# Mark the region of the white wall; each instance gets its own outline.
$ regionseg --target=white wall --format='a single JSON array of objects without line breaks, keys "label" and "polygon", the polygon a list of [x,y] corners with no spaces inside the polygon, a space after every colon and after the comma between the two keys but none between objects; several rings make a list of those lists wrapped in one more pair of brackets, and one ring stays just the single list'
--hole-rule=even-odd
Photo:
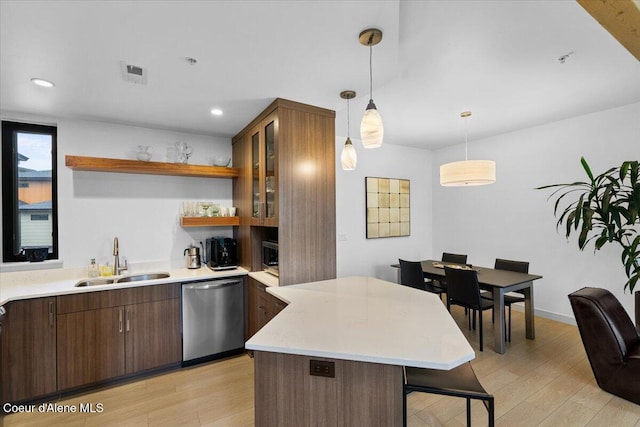
[{"label": "white wall", "polygon": [[[435,151],[399,146],[387,140],[380,149],[365,150],[358,139],[353,139],[358,155],[358,168],[354,171],[342,171],[339,160],[345,136],[336,135],[337,276],[367,275],[395,281],[396,271],[388,266],[400,258],[413,259],[439,258],[442,251],[467,253],[472,264],[491,265],[496,257],[530,260],[532,272],[545,276],[535,284],[535,305],[541,314],[569,321],[573,318],[566,295],[584,285],[609,288],[632,314],[632,297],[622,291],[626,278],[621,267],[618,248],[606,248],[594,255],[592,250],[578,251],[575,239],[566,242],[562,234],[556,233],[552,202],[546,202],[547,192],[532,190],[536,186],[584,178],[578,159],[584,155],[597,172],[640,157],[640,103],[472,142],[469,148],[469,158],[489,158],[497,161],[498,182],[491,186],[471,188],[443,188],[438,185],[439,164],[463,158],[463,145]],[[178,222],[179,206],[185,200],[210,200],[231,206],[231,180],[70,171],[64,164],[65,154],[107,157],[133,158],[135,147],[140,144],[154,146],[154,160],[164,160],[166,146],[183,140],[194,146],[193,164],[209,164],[214,155],[232,153],[229,139],[80,120],[60,120],[2,112],[2,118],[58,124],[59,212],[60,255],[66,267],[83,267],[93,257],[102,260],[111,259],[113,237],[118,235],[122,254],[132,261],[168,261],[179,266],[183,261],[183,250],[191,243],[213,235],[231,235],[231,227],[182,229]],[[364,179],[367,175],[411,179],[411,236],[366,240]],[[337,123],[346,121],[339,113]]]},{"label": "white wall", "polygon": [[[387,141],[378,149],[364,149],[359,139],[352,138],[358,157],[358,163],[355,171],[343,171],[340,164],[340,155],[347,136],[336,136],[336,195],[337,273],[338,277],[358,275],[372,276],[391,281],[396,281],[396,269],[391,268],[390,264],[397,263],[399,258],[417,260],[431,257],[431,246],[432,176],[431,171],[432,155],[431,151],[395,145]],[[372,239],[366,239],[365,176],[410,179],[411,235],[407,237],[396,237]],[[341,123],[342,118],[338,115],[336,122]]]},{"label": "white wall", "polygon": [[613,292],[632,316],[633,310],[633,299],[629,292],[622,292],[626,278],[620,259],[620,249],[614,246],[606,247],[594,254],[593,247],[582,252],[578,250],[576,238],[572,237],[567,242],[562,231],[556,232],[552,201],[546,200],[551,191],[533,190],[542,185],[584,180],[586,176],[580,164],[580,156],[585,157],[594,173],[598,174],[627,160],[638,160],[640,156],[640,103],[565,120],[469,143],[469,159],[494,159],[497,164],[497,182],[489,186],[469,188],[445,188],[438,185],[439,165],[451,161],[463,159],[465,146],[461,145],[436,151],[433,155],[433,254],[438,258],[443,251],[468,253],[470,263],[491,266],[496,257],[530,261],[530,272],[545,276],[534,284],[535,305],[539,314],[571,322],[573,317],[567,295],[585,286],[603,287]]},{"label": "white wall", "polygon": [[231,155],[231,143],[230,139],[90,121],[44,118],[6,112],[2,112],[3,119],[21,120],[58,125],[58,175],[59,253],[65,267],[81,267],[89,264],[90,258],[112,262],[113,237],[118,236],[120,244],[120,254],[132,262],[160,261],[181,267],[184,263],[183,251],[190,244],[215,235],[232,236],[231,227],[211,228],[182,228],[179,224],[179,208],[184,200],[211,200],[224,206],[232,206],[232,183],[230,179],[208,179],[183,177],[73,171],[64,165],[65,155],[75,155],[134,159],[137,145],[148,145],[153,147],[152,161],[166,161],[166,147],[182,140],[193,146],[193,153],[189,164],[210,164],[215,155]]}]

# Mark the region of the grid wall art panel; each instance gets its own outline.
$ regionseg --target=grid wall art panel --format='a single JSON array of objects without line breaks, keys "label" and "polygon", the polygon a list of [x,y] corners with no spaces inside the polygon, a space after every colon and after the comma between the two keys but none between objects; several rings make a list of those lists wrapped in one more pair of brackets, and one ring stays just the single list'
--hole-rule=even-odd
[{"label": "grid wall art panel", "polygon": [[410,180],[403,179],[372,177],[365,177],[366,195],[366,235],[367,239],[376,238],[410,236]]}]

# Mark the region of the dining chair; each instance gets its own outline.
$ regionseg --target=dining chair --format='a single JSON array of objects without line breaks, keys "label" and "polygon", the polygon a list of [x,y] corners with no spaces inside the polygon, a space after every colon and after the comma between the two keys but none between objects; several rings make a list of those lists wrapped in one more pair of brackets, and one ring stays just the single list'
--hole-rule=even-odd
[{"label": "dining chair", "polygon": [[[467,260],[467,254],[456,254],[444,252],[442,254],[441,260],[443,263],[447,263],[466,264]],[[444,289],[445,293],[447,285],[445,277],[441,279],[436,279],[432,280],[432,286]],[[467,310],[465,308],[465,314],[467,314]]]},{"label": "dining chair", "polygon": [[479,335],[479,350],[483,352],[483,328],[482,313],[484,310],[493,309],[493,301],[486,299],[480,297],[480,291],[477,276],[477,271],[470,269],[467,270],[463,269],[445,267],[445,275],[447,283],[447,307],[449,311],[452,304],[461,306],[470,309],[472,314],[469,318],[470,327],[473,316],[473,328],[475,331],[476,325],[476,320],[475,311],[478,311]]},{"label": "dining chair", "polygon": [[[494,269],[500,270],[504,270],[523,273],[528,273],[529,269],[529,262],[509,260],[497,258],[494,265]],[[523,291],[516,291],[504,295],[504,301],[505,309],[508,309],[508,327],[507,338],[508,342],[511,342],[511,305],[515,303],[522,302],[525,300]],[[481,297],[493,301],[493,296],[491,292],[487,291],[481,291]]]},{"label": "dining chair", "polygon": [[446,262],[460,264],[466,264],[467,262],[467,257],[469,257],[465,254],[455,254],[451,253],[443,252],[441,260],[443,261],[441,262]]},{"label": "dining chair", "polygon": [[433,284],[429,282],[425,282],[424,275],[420,261],[408,261],[399,259],[400,267],[400,284],[406,286],[426,291],[440,295],[446,293],[446,289],[439,287],[433,286]]},{"label": "dining chair", "polygon": [[407,394],[415,391],[457,397],[462,397],[466,399],[467,426],[471,426],[471,399],[481,400],[488,412],[488,426],[493,427],[495,422],[494,411],[494,396],[487,392],[479,381],[470,363],[470,361],[450,370],[445,370],[410,367],[404,367],[403,420],[403,425],[407,426]]}]

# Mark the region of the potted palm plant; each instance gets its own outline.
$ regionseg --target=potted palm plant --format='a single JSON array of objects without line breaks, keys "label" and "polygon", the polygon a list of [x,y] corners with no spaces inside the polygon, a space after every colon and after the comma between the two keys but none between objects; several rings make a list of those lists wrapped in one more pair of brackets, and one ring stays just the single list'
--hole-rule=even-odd
[{"label": "potted palm plant", "polygon": [[[562,184],[545,185],[536,189],[555,189],[548,198],[555,198],[554,213],[557,219],[556,228],[564,227],[566,239],[573,233],[578,235],[578,245],[580,250],[584,250],[590,242],[594,241],[595,251],[610,243],[619,245],[622,249],[621,260],[628,280],[623,287],[632,293],[640,277],[640,194],[639,165],[638,161],[625,161],[618,167],[614,167],[595,177],[583,156],[581,163],[589,180]],[[635,295],[635,309],[636,325],[640,327],[640,290]],[[563,209],[560,204],[562,200],[573,200]]]}]

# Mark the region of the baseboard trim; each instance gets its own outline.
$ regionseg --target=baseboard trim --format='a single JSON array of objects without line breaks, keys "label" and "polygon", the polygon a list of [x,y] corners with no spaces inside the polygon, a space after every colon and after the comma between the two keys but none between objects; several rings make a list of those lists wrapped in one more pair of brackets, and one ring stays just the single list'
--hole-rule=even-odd
[{"label": "baseboard trim", "polygon": [[[576,326],[577,325],[574,317],[562,314],[540,309],[534,309],[535,316],[537,316],[545,318],[563,323],[572,325]],[[524,304],[512,304],[512,310],[522,312],[524,312]]]}]

